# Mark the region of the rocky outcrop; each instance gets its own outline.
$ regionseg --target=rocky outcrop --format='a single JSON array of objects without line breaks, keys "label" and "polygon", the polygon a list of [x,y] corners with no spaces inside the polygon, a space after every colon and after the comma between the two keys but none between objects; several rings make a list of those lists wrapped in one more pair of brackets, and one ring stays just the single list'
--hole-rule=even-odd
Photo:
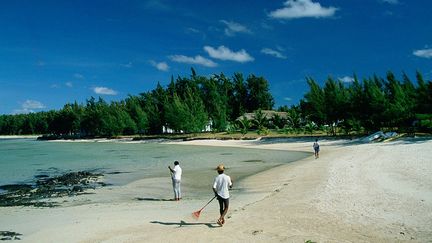
[{"label": "rocky outcrop", "polygon": [[58,204],[48,199],[70,196],[74,196],[85,193],[86,189],[94,189],[97,187],[105,186],[106,184],[98,181],[104,174],[94,173],[84,171],[80,171],[78,172],[72,172],[57,176],[51,177],[47,175],[41,175],[35,176],[35,184],[13,184],[0,186],[1,189],[7,192],[0,194],[0,207],[19,206],[53,207]]}]

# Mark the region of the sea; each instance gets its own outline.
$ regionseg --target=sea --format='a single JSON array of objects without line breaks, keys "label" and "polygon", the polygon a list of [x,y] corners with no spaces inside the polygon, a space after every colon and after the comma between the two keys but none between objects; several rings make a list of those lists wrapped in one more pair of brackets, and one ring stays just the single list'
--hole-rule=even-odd
[{"label": "sea", "polygon": [[104,174],[104,181],[112,186],[121,186],[141,179],[165,177],[169,178],[169,171],[167,167],[177,160],[182,168],[184,178],[193,178],[194,184],[208,189],[215,174],[215,167],[222,162],[225,166],[227,173],[238,181],[246,177],[279,165],[299,160],[311,155],[311,153],[260,149],[187,145],[165,144],[158,141],[145,141],[136,143],[112,141],[108,140],[103,142],[95,140],[69,142],[65,141],[39,141],[34,138],[1,138],[0,143],[0,185],[26,183],[35,183],[36,177],[42,175],[55,176],[74,171],[87,171]]}]

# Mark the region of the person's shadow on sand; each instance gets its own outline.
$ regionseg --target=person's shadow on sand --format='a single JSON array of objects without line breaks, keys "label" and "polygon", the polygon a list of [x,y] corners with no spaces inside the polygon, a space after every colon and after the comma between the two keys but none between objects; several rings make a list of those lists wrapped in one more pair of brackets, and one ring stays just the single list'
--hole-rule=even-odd
[{"label": "person's shadow on sand", "polygon": [[135,200],[142,201],[174,201],[173,199],[169,199],[153,198],[144,198],[138,197],[134,199],[137,199]]},{"label": "person's shadow on sand", "polygon": [[169,225],[178,225],[178,227],[188,226],[203,225],[204,225],[210,228],[217,228],[222,227],[214,223],[188,223],[182,220],[179,222],[167,222],[155,221],[151,221],[149,222],[154,224]]}]

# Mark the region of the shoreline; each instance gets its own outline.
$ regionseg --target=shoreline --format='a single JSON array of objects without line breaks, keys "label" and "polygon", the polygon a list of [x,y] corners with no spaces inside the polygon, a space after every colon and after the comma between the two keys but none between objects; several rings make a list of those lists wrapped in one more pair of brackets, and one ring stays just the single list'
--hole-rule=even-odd
[{"label": "shoreline", "polygon": [[42,135],[0,135],[0,139],[22,139],[20,138],[25,139],[36,139],[40,136]]},{"label": "shoreline", "polygon": [[[272,242],[276,241],[303,242],[310,240],[318,242],[363,242],[402,241],[423,242],[432,240],[432,231],[428,226],[432,225],[432,167],[430,163],[432,156],[427,152],[432,144],[432,140],[411,140],[403,139],[386,143],[354,144],[347,140],[321,140],[321,157],[316,160],[311,156],[304,159],[270,169],[244,179],[240,185],[246,189],[238,196],[234,190],[226,226],[220,228],[216,226],[217,212],[217,203],[213,203],[206,208],[198,221],[191,220],[191,213],[202,207],[205,201],[192,199],[175,202],[144,200],[135,199],[113,204],[110,200],[115,192],[117,197],[132,197],[150,182],[169,191],[170,185],[160,184],[164,178],[138,181],[130,184],[120,190],[100,192],[92,196],[103,198],[101,203],[49,209],[27,208],[0,208],[0,229],[22,233],[22,242],[47,241],[80,242],[110,242],[173,241],[173,232],[177,240],[186,241],[194,234],[194,241],[253,241]],[[193,140],[168,143],[215,146],[236,146],[248,148],[306,151],[311,152],[313,143],[305,141],[267,141]]]}]

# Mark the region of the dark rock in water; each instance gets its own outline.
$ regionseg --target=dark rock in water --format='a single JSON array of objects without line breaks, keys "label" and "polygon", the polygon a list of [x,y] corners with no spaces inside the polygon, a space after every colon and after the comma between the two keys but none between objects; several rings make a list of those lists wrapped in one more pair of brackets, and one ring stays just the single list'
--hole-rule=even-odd
[{"label": "dark rock in water", "polygon": [[19,236],[23,235],[22,234],[14,232],[8,231],[0,231],[0,240],[21,240],[21,238]]},{"label": "dark rock in water", "polygon": [[113,184],[102,182],[97,182],[97,184],[103,187],[107,186],[111,186]]},{"label": "dark rock in water", "polygon": [[83,192],[83,188],[80,186],[75,186],[72,188],[72,192]]},{"label": "dark rock in water", "polygon": [[132,173],[130,172],[125,172],[119,171],[116,171],[112,172],[105,173],[108,174],[115,175],[119,174]]},{"label": "dark rock in water", "polygon": [[105,186],[97,180],[104,175],[103,174],[84,171],[80,171],[78,172],[72,172],[57,176],[54,177],[36,176],[36,181],[34,186],[29,184],[16,184],[0,186],[0,189],[8,191],[6,193],[0,194],[0,207],[17,206],[53,207],[58,205],[45,199],[56,198],[67,196],[74,196],[84,194],[86,189],[94,189],[98,186]]},{"label": "dark rock in water", "polygon": [[0,189],[8,191],[30,191],[32,188],[32,186],[27,184],[9,184],[7,185],[2,185],[1,184]]}]

